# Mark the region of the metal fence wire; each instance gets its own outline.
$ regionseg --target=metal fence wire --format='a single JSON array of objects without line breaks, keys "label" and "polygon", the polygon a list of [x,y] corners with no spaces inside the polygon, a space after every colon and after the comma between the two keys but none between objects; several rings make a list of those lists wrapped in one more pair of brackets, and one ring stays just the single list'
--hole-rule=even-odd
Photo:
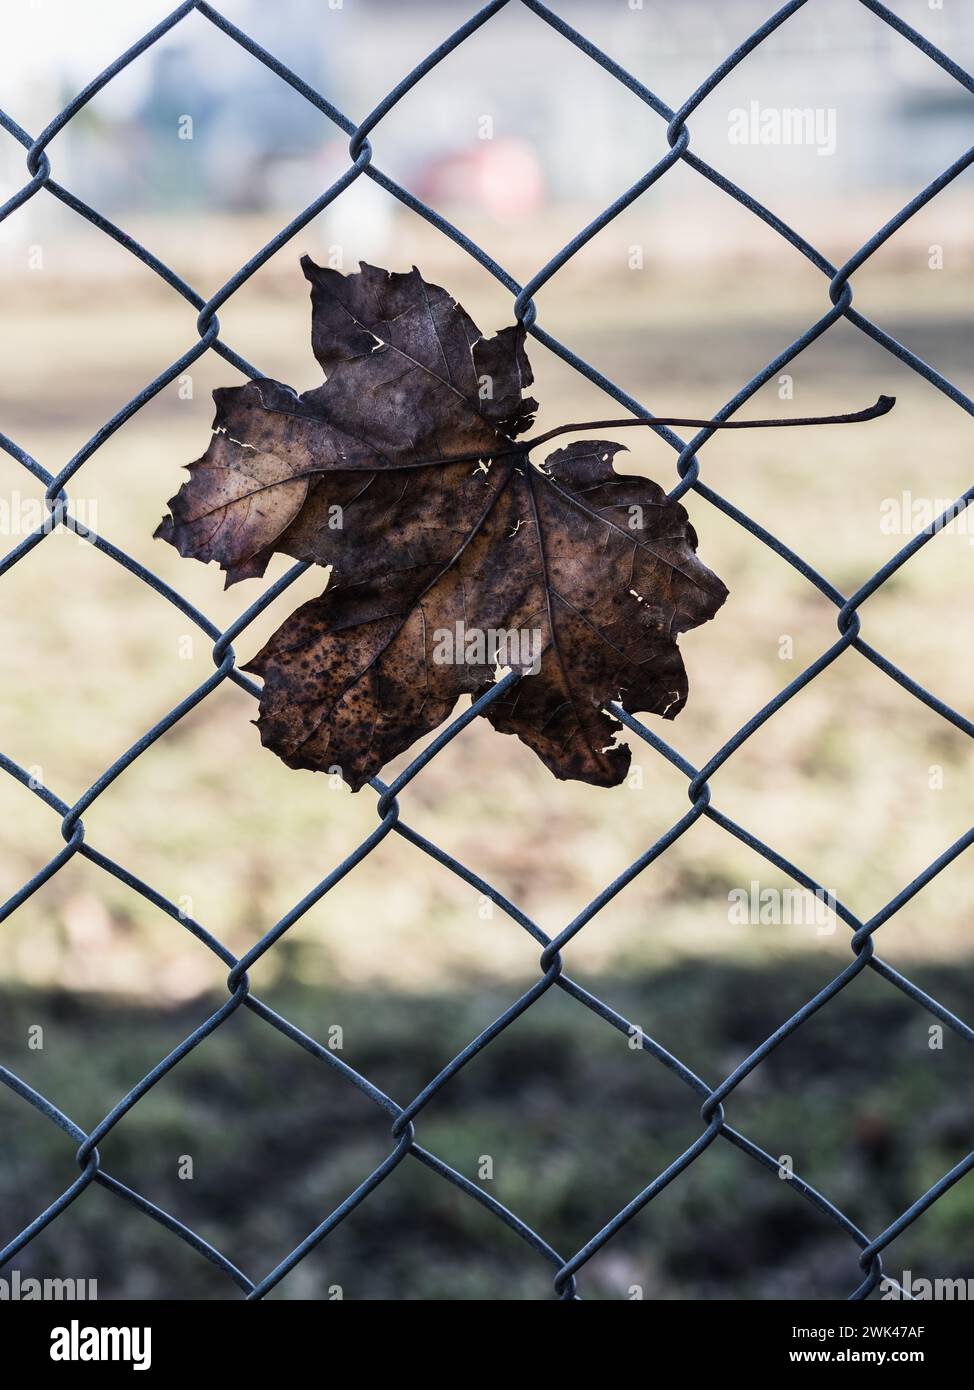
[{"label": "metal fence wire", "polygon": [[[542,328],[532,298],[582,246],[681,161],[773,229],[827,278],[830,305],[825,313],[728,401],[714,418],[727,418],[841,318],[852,324],[972,415],[974,401],[853,306],[852,275],[915,214],[974,162],[974,148],[958,158],[838,268],[779,217],[691,151],[689,119],[728,74],[808,1],[789,0],[729,54],[676,111],[539,0],[491,0],[402,79],[362,122],[354,121],[206,2],[185,0],[82,90],[36,138],[0,110],[0,124],[26,149],[29,180],[0,210],[1,221],[41,192],[52,195],[141,260],[196,309],[199,340],[101,427],[56,476],[3,435],[3,449],[45,486],[48,517],[0,561],[3,575],[60,526],[68,527],[174,605],[213,641],[214,672],[100,775],[72,806],[2,753],[0,766],[60,815],[64,847],[5,903],[3,920],[79,854],[166,913],[228,966],[228,999],[133,1087],[89,1133],[7,1068],[0,1067],[0,1080],[77,1144],[78,1178],[0,1252],[2,1266],[96,1183],[143,1213],[220,1268],[251,1299],[263,1298],[406,1160],[418,1161],[492,1213],[553,1269],[556,1298],[579,1298],[576,1275],[619,1230],[717,1141],[733,1144],[777,1179],[780,1163],[725,1120],[724,1103],[769,1054],[868,968],[971,1044],[972,1028],[875,954],[875,932],[974,841],[972,827],[866,922],[837,901],[834,910],[850,929],[851,962],[716,1086],[709,1085],[653,1038],[565,975],[560,952],[619,892],[704,816],[754,850],[808,891],[825,893],[816,880],[712,805],[710,780],[752,734],[819,675],[851,649],[957,728],[974,738],[974,723],[922,687],[862,638],[858,608],[974,499],[973,486],[848,597],[794,551],[702,480],[699,452],[713,431],[704,428],[688,442],[661,425],[657,432],[675,449],[680,480],[670,496],[694,492],[788,562],[837,608],[838,639],[697,769],[649,728],[614,704],[613,712],[630,730],[687,777],[690,808],[553,939],[546,935],[519,907],[401,819],[400,796],[433,758],[518,677],[513,672],[442,730],[389,786],[376,778],[378,824],[371,834],[240,958],[158,891],[87,842],[82,816],[120,774],[226,680],[258,697],[260,687],[236,668],[233,641],[307,566],[296,564],[222,632],[190,602],[140,563],[73,517],[66,486],[100,447],[150,400],[206,352],[215,351],[250,379],[263,375],[221,339],[217,311],[263,264],[357,179],[369,178],[456,243],[511,291],[515,316],[535,338],[641,420],[652,420],[651,412]],[[46,147],[95,95],[194,11],[292,87],[350,138],[346,171],[206,301],[153,253],[55,180]],[[521,286],[489,253],[375,166],[371,138],[387,114],[444,59],[510,3],[520,3],[618,81],[666,122],[668,153]],[[392,1119],[389,1155],[273,1269],[254,1281],[193,1230],[103,1169],[97,1147],[155,1084],[243,1007],[364,1093]],[[265,1005],[251,991],[247,971],[313,906],[393,832],[496,903],[541,946],[539,979],[404,1105],[399,1105],[325,1046]],[[624,1035],[637,1039],[648,1060],[668,1068],[701,1100],[699,1137],[572,1255],[556,1251],[530,1225],[419,1143],[416,1125],[425,1106],[478,1054],[551,988],[559,989]],[[883,1280],[882,1250],[974,1167],[974,1150],[880,1232],[870,1237],[830,1200],[794,1173],[787,1185],[841,1228],[857,1250],[858,1270],[850,1262],[849,1299],[865,1299]],[[974,78],[878,0],[858,1],[974,95]]]}]

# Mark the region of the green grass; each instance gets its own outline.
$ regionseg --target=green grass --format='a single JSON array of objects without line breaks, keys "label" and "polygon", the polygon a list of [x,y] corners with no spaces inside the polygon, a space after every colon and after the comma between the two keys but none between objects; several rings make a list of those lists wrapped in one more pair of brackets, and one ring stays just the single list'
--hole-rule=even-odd
[{"label": "green grass", "polygon": [[[103,1167],[202,1233],[255,1279],[269,1271],[392,1150],[388,1116],[341,1077],[241,1010],[142,1099],[100,1146]],[[561,1253],[573,1253],[699,1136],[699,1097],[657,1062],[559,991],[550,992],[452,1080],[417,1119],[417,1139],[527,1221]],[[885,1227],[970,1149],[969,1064],[961,1042],[949,1035],[942,1051],[929,1049],[925,1016],[898,991],[867,973],[770,1057],[727,1103],[727,1121],[810,1181],[872,1235]],[[856,1247],[784,1180],[719,1140],[635,1219],[580,1275],[582,1296],[618,1300],[637,1284],[647,1298],[842,1298],[857,1282]],[[273,1295],[324,1298],[339,1284],[346,1298],[544,1298],[550,1293],[550,1268],[490,1214],[410,1158]],[[9,999],[2,1027],[3,1055],[22,1076],[89,1127],[160,1057],[203,1019],[216,997],[171,1010],[125,1006],[99,995],[21,993]],[[780,974],[730,965],[688,965],[637,977],[583,981],[711,1081],[718,1079],[822,983],[822,972],[805,963]],[[335,1023],[343,1028],[341,1057],[400,1102],[410,1099],[513,995],[496,989],[414,997],[289,986],[269,992],[267,1002],[325,1040]],[[235,1287],[173,1237],[99,1188],[90,1189],[15,1261],[24,1274],[98,1279],[101,1297],[232,1297]],[[28,1222],[74,1178],[73,1143],[5,1091],[0,1099],[6,1141],[0,1195],[8,1229]],[[886,1269],[926,1277],[972,1278],[970,1185],[960,1184],[892,1246]],[[925,982],[948,1001],[960,994],[951,972],[940,970]],[[44,1050],[26,1049],[27,1029],[43,1026]],[[193,1158],[192,1181],[177,1176],[186,1156]],[[479,1178],[485,1156],[494,1160],[490,1179]]]}]

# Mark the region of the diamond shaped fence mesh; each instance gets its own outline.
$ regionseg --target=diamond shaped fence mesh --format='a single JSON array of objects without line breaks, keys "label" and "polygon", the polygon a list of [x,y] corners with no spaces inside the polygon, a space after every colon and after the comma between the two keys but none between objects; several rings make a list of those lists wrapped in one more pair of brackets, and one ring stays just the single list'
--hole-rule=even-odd
[{"label": "diamond shaped fence mesh", "polygon": [[[373,779],[378,823],[370,835],[238,959],[212,932],[86,839],[84,814],[121,773],[227,680],[257,698],[260,687],[237,668],[233,642],[308,566],[296,564],[222,631],[175,589],[74,516],[67,487],[100,447],[203,354],[214,351],[250,379],[263,375],[222,339],[217,311],[277,252],[360,177],[371,180],[464,250],[511,292],[515,317],[531,335],[636,417],[651,422],[652,413],[538,323],[533,296],[590,240],[680,162],[771,228],[826,278],[829,308],[736,393],[714,417],[725,421],[816,339],[844,319],[971,415],[974,401],[853,305],[852,275],[912,217],[974,163],[974,148],[947,167],[840,266],[834,265],[797,231],[691,150],[690,118],[730,73],[809,1],[789,0],[726,57],[676,111],[539,0],[495,0],[481,8],[408,73],[363,120],[351,119],[207,2],[185,0],[82,90],[37,136],[0,110],[0,124],[25,148],[29,180],[0,210],[3,221],[34,197],[51,195],[135,256],[198,311],[198,340],[104,424],[55,476],[2,434],[2,449],[45,486],[48,518],[0,561],[3,576],[59,527],[70,529],[172,604],[212,641],[213,671],[69,804],[1,752],[0,766],[59,816],[64,847],[4,904],[0,919],[9,917],[78,854],[171,918],[228,967],[227,1000],[133,1086],[89,1133],[9,1069],[0,1066],[0,1080],[77,1145],[78,1177],[0,1252],[2,1267],[96,1183],[214,1263],[247,1299],[262,1299],[404,1162],[417,1161],[519,1235],[526,1259],[548,1262],[557,1299],[580,1298],[576,1277],[592,1257],[714,1143],[731,1143],[777,1182],[780,1162],[727,1122],[723,1103],[773,1051],[868,969],[969,1044],[974,1042],[972,1028],[876,954],[876,932],[974,841],[972,827],[866,921],[837,900],[834,911],[850,930],[851,961],[716,1086],[710,1086],[644,1030],[564,974],[561,951],[611,899],[705,817],[809,891],[824,893],[817,880],[713,805],[710,780],[757,730],[836,661],[864,658],[929,709],[972,738],[973,723],[913,679],[861,637],[860,607],[970,503],[973,486],[849,596],[701,478],[700,454],[714,430],[704,428],[688,442],[663,425],[656,431],[676,452],[680,481],[670,496],[695,493],[781,557],[836,608],[838,638],[698,768],[618,705],[612,712],[641,740],[686,777],[690,805],[685,814],[610,883],[557,936],[549,937],[513,902],[403,820],[404,793],[429,762],[518,677],[512,672],[438,734],[390,785]],[[55,180],[46,148],[95,95],[195,11],[288,85],[349,138],[348,168],[206,301],[151,251]],[[375,164],[372,140],[389,112],[446,57],[508,5],[522,5],[622,85],[664,122],[669,152],[560,250],[524,286],[447,219],[388,176]],[[391,1121],[389,1154],[275,1267],[252,1280],[225,1253],[102,1167],[98,1146],[154,1086],[243,1008],[368,1097]],[[396,1102],[327,1047],[264,1004],[252,991],[247,972],[334,886],[365,863],[380,841],[393,833],[488,897],[541,947],[539,978],[404,1105]],[[553,988],[641,1047],[648,1065],[668,1068],[700,1101],[700,1135],[575,1252],[555,1250],[538,1231],[419,1142],[423,1109],[472,1059]],[[789,1181],[794,1201],[810,1202],[851,1241],[848,1298],[865,1299],[884,1279],[882,1251],[974,1167],[973,1150],[881,1231],[868,1234],[796,1172]],[[857,1],[973,95],[974,77],[878,0]]]}]

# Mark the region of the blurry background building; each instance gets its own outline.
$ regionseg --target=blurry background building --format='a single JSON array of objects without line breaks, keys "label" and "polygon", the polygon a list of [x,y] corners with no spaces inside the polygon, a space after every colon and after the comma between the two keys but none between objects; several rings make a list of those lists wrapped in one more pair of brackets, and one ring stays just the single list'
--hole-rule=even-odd
[{"label": "blurry background building", "polygon": [[[536,17],[514,2],[414,90],[375,134],[376,162],[422,196],[508,221],[539,208],[609,202],[664,151],[664,123],[575,52]],[[112,216],[136,209],[167,214],[294,212],[346,165],[347,139],[315,110],[201,18],[193,16],[124,73],[58,136],[53,150],[59,178]],[[762,171],[776,193],[817,204],[886,189],[911,189],[930,175],[932,149],[960,151],[974,140],[974,108],[962,88],[867,11],[847,0],[818,0],[789,20],[692,116],[692,147],[732,174],[745,171],[747,152],[728,145],[730,114],[757,99],[763,107],[827,108],[835,113],[839,149],[830,158],[784,146],[762,150]],[[457,0],[281,0],[273,5],[236,0],[224,11],[349,115],[359,120],[416,60],[475,9]],[[97,23],[67,0],[24,0],[6,7],[2,89],[8,110],[32,132],[123,46],[166,11],[147,0],[99,7]],[[675,108],[754,24],[754,0],[609,1],[599,5],[563,0],[555,12],[579,26]],[[693,214],[705,192],[697,180],[686,180],[676,211],[662,197],[649,211],[664,249],[701,250]],[[962,60],[974,51],[974,7],[905,4],[904,17],[926,19],[936,41]],[[353,214],[347,203],[328,217],[340,242],[364,220],[376,247],[389,232],[396,208],[360,184]],[[0,143],[0,170],[13,186],[24,168],[19,148],[6,136]],[[723,250],[737,251],[735,222],[722,230]],[[27,216],[43,220],[46,200],[36,200]],[[188,115],[193,139],[175,138]],[[2,229],[0,246],[10,247],[11,229]]]}]

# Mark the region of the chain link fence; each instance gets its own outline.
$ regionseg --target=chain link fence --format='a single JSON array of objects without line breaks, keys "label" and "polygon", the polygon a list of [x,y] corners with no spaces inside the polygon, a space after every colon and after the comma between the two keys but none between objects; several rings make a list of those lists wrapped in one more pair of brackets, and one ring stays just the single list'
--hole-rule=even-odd
[{"label": "chain link fence", "polygon": [[[0,561],[2,576],[61,525],[73,531],[176,607],[213,642],[214,672],[123,754],[71,806],[1,752],[0,766],[60,816],[64,847],[5,903],[0,920],[10,916],[78,854],[172,918],[228,967],[227,1000],[142,1078],[87,1134],[57,1104],[0,1065],[0,1080],[77,1144],[78,1178],[0,1252],[2,1266],[95,1184],[136,1209],[217,1266],[250,1300],[263,1298],[405,1161],[416,1161],[478,1203],[522,1238],[528,1257],[550,1264],[556,1298],[579,1298],[577,1275],[619,1230],[717,1141],[732,1144],[778,1181],[780,1162],[726,1122],[724,1103],[769,1054],[866,970],[871,970],[968,1043],[974,1043],[972,1028],[876,954],[876,931],[974,841],[972,827],[866,922],[835,900],[835,913],[850,929],[851,961],[716,1086],[709,1085],[646,1032],[564,974],[561,951],[615,895],[704,817],[755,851],[806,890],[825,895],[816,880],[712,804],[711,779],[748,739],[835,661],[862,657],[957,729],[974,738],[974,723],[924,688],[861,637],[861,605],[970,503],[974,486],[849,596],[701,478],[700,452],[713,431],[705,428],[688,441],[661,425],[656,431],[675,451],[680,482],[669,495],[678,499],[691,490],[785,560],[837,608],[838,639],[698,768],[622,708],[611,708],[629,730],[687,777],[688,811],[553,938],[497,890],[402,819],[401,795],[439,751],[518,678],[513,672],[442,730],[390,785],[374,778],[378,823],[372,833],[239,959],[215,935],[87,839],[83,815],[119,775],[226,680],[257,697],[260,687],[237,669],[233,642],[308,566],[294,565],[223,632],[177,591],[73,515],[67,486],[99,448],[152,398],[210,350],[252,379],[263,375],[221,338],[218,310],[261,266],[359,178],[368,178],[457,244],[512,293],[514,314],[530,334],[640,420],[653,420],[649,411],[538,324],[533,297],[581,248],[680,161],[773,229],[826,278],[829,308],[717,412],[715,419],[726,420],[815,340],[844,318],[971,415],[974,400],[853,306],[852,275],[914,215],[974,162],[974,148],[950,165],[840,266],[835,266],[798,232],[692,151],[689,120],[718,84],[809,0],[790,0],[732,51],[676,111],[539,0],[492,0],[434,49],[360,122],[354,121],[206,2],[185,0],[79,93],[36,137],[0,110],[0,125],[25,148],[29,180],[0,210],[1,221],[39,194],[51,195],[135,256],[198,310],[198,341],[105,423],[55,476],[3,434],[0,445],[46,489],[47,519]],[[286,83],[350,138],[347,170],[207,300],[137,240],[55,180],[46,147],[93,97],[194,10]],[[388,113],[445,58],[507,5],[521,3],[666,122],[668,153],[549,260],[527,284],[521,285],[484,249],[376,166],[371,139]],[[391,1121],[390,1153],[277,1266],[254,1281],[225,1253],[102,1167],[98,1146],[155,1085],[242,1007],[365,1094]],[[247,970],[389,834],[395,834],[494,902],[541,947],[539,978],[407,1103],[399,1105],[327,1047],[264,1004],[251,990]],[[667,1067],[700,1101],[700,1136],[573,1253],[553,1249],[538,1231],[420,1143],[417,1132],[423,1108],[476,1056],[549,990],[557,988],[643,1049],[647,1064]],[[882,1251],[974,1167],[974,1150],[880,1232],[869,1235],[796,1172],[788,1178],[794,1201],[808,1201],[851,1241],[848,1298],[865,1299],[884,1279]],[[878,0],[858,1],[973,95],[974,78]]]}]

